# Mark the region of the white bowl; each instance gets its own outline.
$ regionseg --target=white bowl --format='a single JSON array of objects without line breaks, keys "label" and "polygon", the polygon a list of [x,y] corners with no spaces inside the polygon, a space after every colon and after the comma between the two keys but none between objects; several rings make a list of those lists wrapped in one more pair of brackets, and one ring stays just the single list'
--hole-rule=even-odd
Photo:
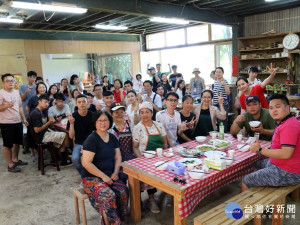
[{"label": "white bowl", "polygon": [[251,127],[258,128],[260,126],[261,122],[259,121],[250,121],[249,124]]},{"label": "white bowl", "polygon": [[216,133],[216,138],[218,138],[220,134],[218,133],[220,132],[214,131],[210,131],[209,134],[212,138],[212,134],[215,133]]},{"label": "white bowl", "polygon": [[[158,162],[157,162],[154,164],[157,170],[166,170],[168,166],[168,163],[164,163],[164,161],[160,161]],[[162,164],[163,165],[159,166],[158,165]],[[157,165],[159,167],[156,167]]]},{"label": "white bowl", "polygon": [[191,178],[194,179],[201,179],[204,174],[204,173],[199,172],[202,170],[193,169],[193,171],[197,171],[195,172],[189,171],[188,173]]},{"label": "white bowl", "polygon": [[174,153],[170,152],[164,152],[164,156],[166,157],[170,157],[174,156]]},{"label": "white bowl", "polygon": [[154,151],[147,151],[142,154],[147,158],[152,158],[156,156],[156,152]]},{"label": "white bowl", "polygon": [[241,144],[237,145],[237,147],[240,151],[245,152],[249,150],[250,148],[250,146],[249,145],[245,145],[244,147],[244,144]]},{"label": "white bowl", "polygon": [[195,139],[199,142],[204,142],[206,139],[206,137],[204,136],[197,136]]}]

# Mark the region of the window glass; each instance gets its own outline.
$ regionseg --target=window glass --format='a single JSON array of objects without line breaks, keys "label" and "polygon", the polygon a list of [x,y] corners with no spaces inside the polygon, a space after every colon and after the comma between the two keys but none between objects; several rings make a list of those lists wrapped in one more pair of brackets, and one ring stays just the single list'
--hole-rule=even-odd
[{"label": "window glass", "polygon": [[164,33],[159,33],[155,34],[147,35],[147,41],[148,45],[147,48],[150,49],[160,48],[165,47],[165,42]]},{"label": "window glass", "polygon": [[224,71],[224,78],[229,82],[231,81],[232,73],[232,44],[219,44],[221,45],[216,45],[216,57],[217,65],[215,66],[219,66],[223,67]]},{"label": "window glass", "polygon": [[211,25],[212,33],[212,40],[226,39],[231,38],[232,38],[232,28],[228,26],[221,25],[217,25],[213,24]]},{"label": "window glass", "polygon": [[208,41],[208,25],[203,25],[199,26],[189,27],[187,29],[187,43],[190,44],[202,42]]},{"label": "window glass", "polygon": [[179,30],[167,31],[166,34],[166,42],[167,46],[171,46],[184,45],[185,43],[185,38],[184,29],[177,29]]}]

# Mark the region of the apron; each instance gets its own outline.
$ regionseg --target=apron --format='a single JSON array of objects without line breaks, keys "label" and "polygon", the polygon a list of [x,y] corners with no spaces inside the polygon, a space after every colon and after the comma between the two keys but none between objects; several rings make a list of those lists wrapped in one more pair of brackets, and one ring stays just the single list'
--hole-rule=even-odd
[{"label": "apron", "polygon": [[149,134],[148,130],[144,124],[144,126],[146,130],[148,137],[148,141],[146,147],[146,151],[148,150],[149,152],[149,150],[153,151],[157,149],[155,148],[163,148],[162,140],[162,136],[161,133],[155,124],[156,123],[153,123],[155,126],[158,132],[158,134]]},{"label": "apron", "polygon": [[[120,146],[120,150],[122,158],[122,162],[130,160],[134,158],[136,158],[133,152],[132,147],[132,135],[130,127],[127,122],[126,120],[126,124],[128,125],[129,131],[121,132],[115,127],[113,129],[117,134],[118,135],[118,139]],[[120,179],[124,181],[128,179],[128,177],[127,175],[123,173],[123,169],[124,168],[120,167],[119,176]]]}]

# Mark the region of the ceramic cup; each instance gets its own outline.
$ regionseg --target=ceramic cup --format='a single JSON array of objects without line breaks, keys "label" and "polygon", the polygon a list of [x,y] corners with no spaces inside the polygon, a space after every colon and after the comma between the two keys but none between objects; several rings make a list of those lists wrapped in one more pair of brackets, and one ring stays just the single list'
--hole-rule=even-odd
[{"label": "ceramic cup", "polygon": [[228,157],[231,159],[235,158],[234,157],[235,150],[228,150]]},{"label": "ceramic cup", "polygon": [[156,151],[158,157],[162,157],[163,155],[163,149],[161,148],[157,148]]},{"label": "ceramic cup", "polygon": [[242,140],[243,135],[241,134],[237,134],[237,138],[238,142],[241,142]]}]

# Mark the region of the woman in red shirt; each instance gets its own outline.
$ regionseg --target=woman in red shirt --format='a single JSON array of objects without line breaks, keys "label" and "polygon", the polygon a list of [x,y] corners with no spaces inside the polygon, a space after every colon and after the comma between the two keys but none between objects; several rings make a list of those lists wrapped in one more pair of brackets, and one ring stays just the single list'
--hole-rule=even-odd
[{"label": "woman in red shirt", "polygon": [[245,111],[246,110],[246,106],[245,101],[246,97],[250,95],[256,95],[260,100],[262,109],[263,108],[269,108],[269,105],[264,95],[264,91],[266,86],[272,81],[276,73],[275,67],[274,69],[272,66],[272,62],[269,69],[268,65],[267,68],[270,72],[270,76],[267,78],[261,83],[251,87],[248,84],[248,80],[244,77],[242,76],[238,78],[236,84],[240,92],[242,92],[241,96],[240,94],[240,99],[241,109]]},{"label": "woman in red shirt", "polygon": [[114,82],[114,91],[113,89],[114,96],[114,100],[117,102],[122,102],[123,104],[126,94],[126,93],[123,89],[123,84],[121,80],[120,79],[116,79]]}]

